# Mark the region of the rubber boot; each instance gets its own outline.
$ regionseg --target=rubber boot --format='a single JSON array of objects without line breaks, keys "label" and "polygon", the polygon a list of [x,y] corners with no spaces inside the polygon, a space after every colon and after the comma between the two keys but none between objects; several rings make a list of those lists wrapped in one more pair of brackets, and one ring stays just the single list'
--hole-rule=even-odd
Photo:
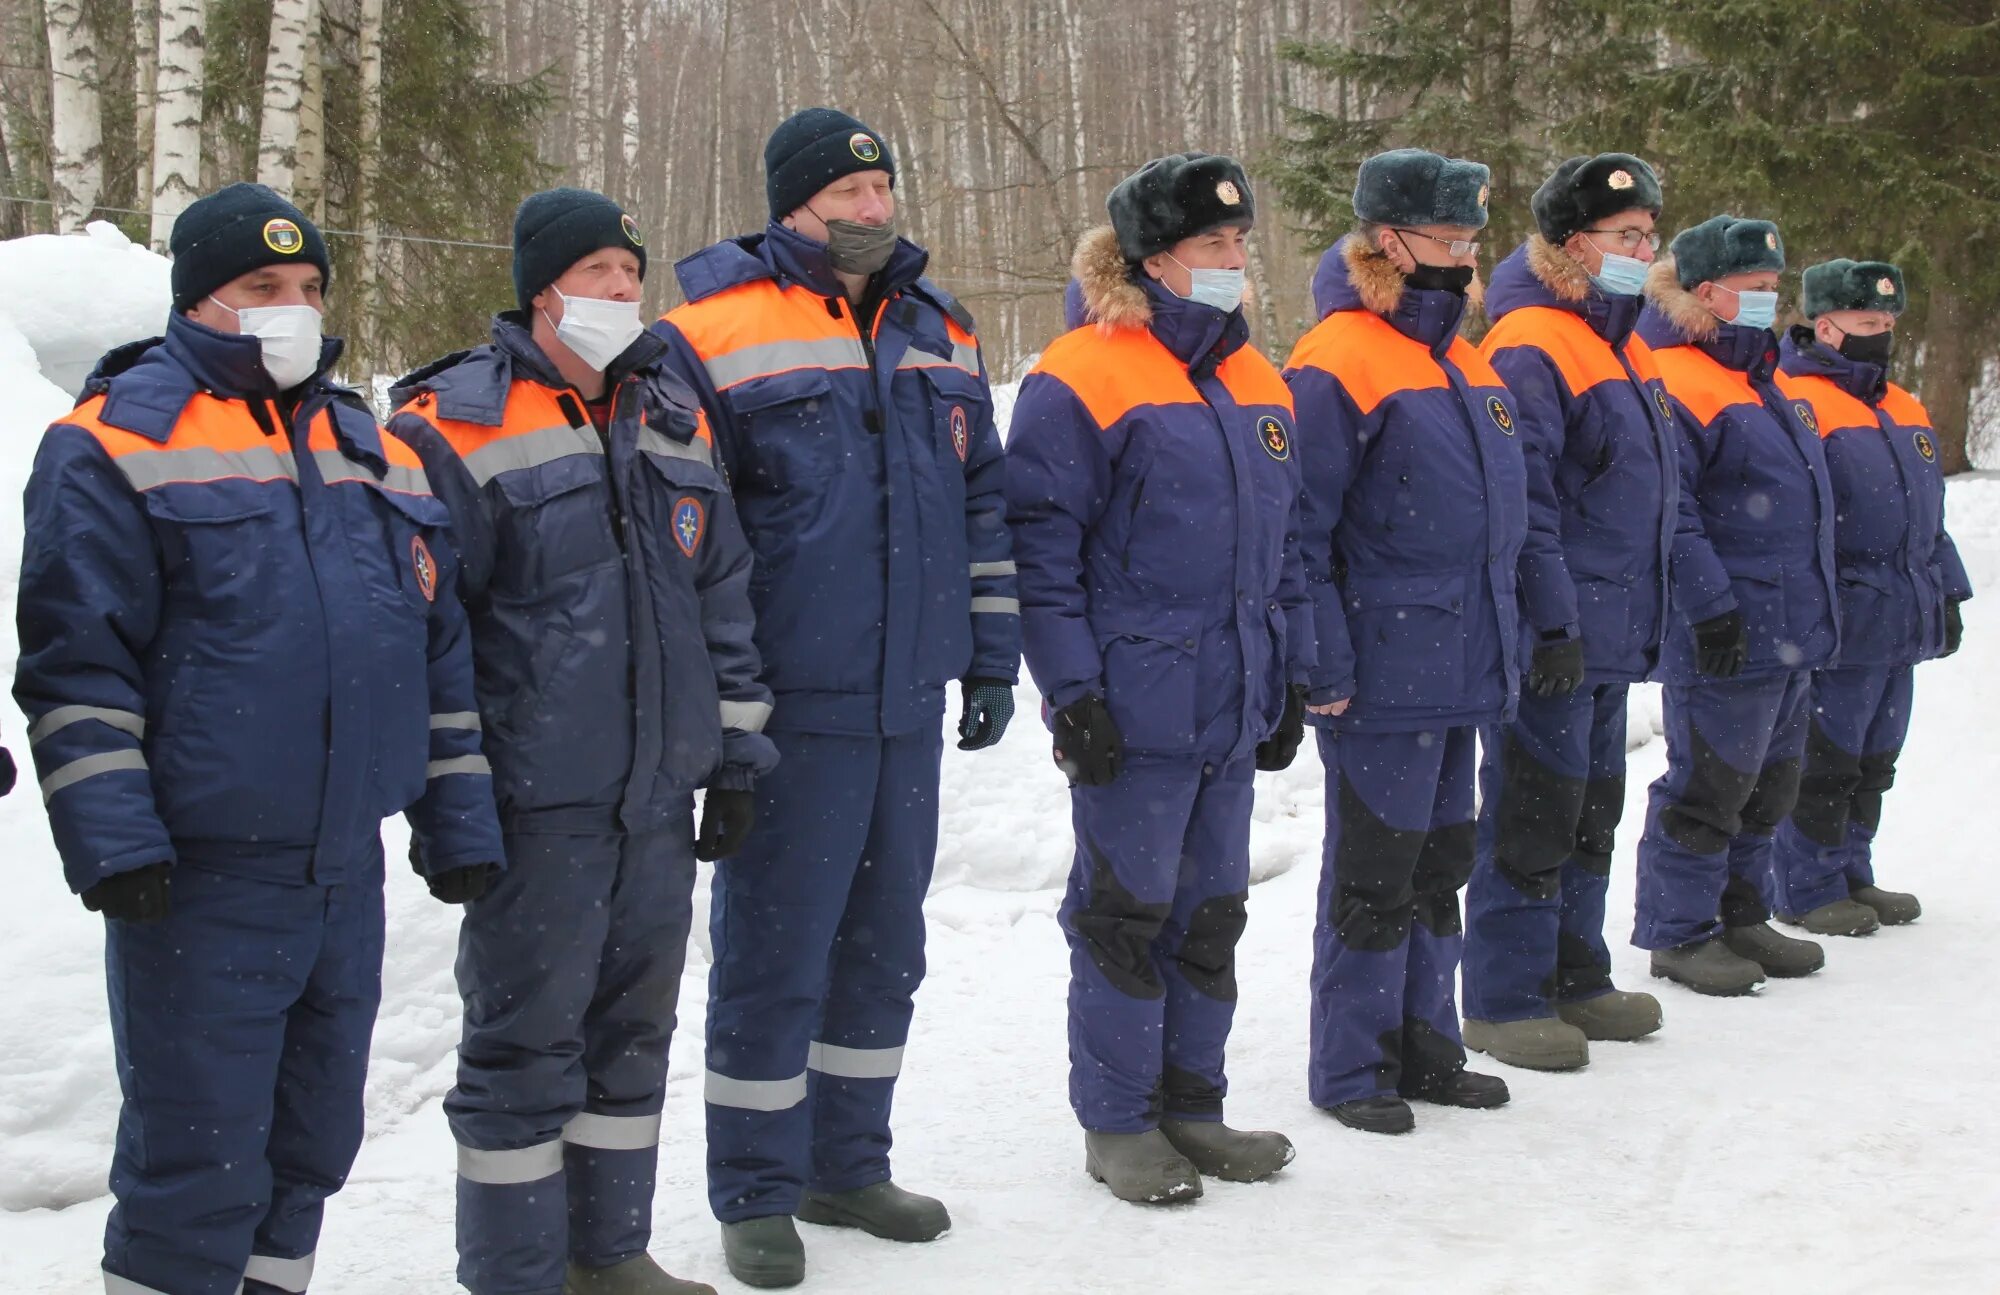
[{"label": "rubber boot", "polygon": [[760,1288],[778,1288],[799,1285],[805,1277],[805,1252],[792,1218],[784,1215],[762,1217],[721,1225],[725,1259],[731,1275],[744,1284]]},{"label": "rubber boot", "polygon": [[946,1209],[938,1200],[906,1191],[888,1180],[837,1194],[806,1190],[795,1216],[802,1221],[827,1226],[855,1228],[886,1240],[917,1243],[932,1241],[950,1229],[951,1221]]},{"label": "rubber boot", "polygon": [[1765,922],[1752,925],[1726,928],[1721,938],[1731,951],[1758,964],[1768,975],[1783,978],[1802,977],[1820,970],[1824,964],[1824,950],[1816,942],[1782,935]]},{"label": "rubber boot", "polygon": [[1765,970],[1757,962],[1738,954],[1720,935],[1710,939],[1665,950],[1654,951],[1651,956],[1651,973],[1654,977],[1668,979],[1702,994],[1714,996],[1737,996],[1750,993],[1765,980]]},{"label": "rubber boot", "polygon": [[1218,1121],[1206,1121],[1163,1118],[1160,1129],[1172,1146],[1192,1163],[1199,1174],[1234,1182],[1257,1182],[1269,1177],[1290,1163],[1296,1154],[1292,1143],[1282,1133],[1263,1131],[1238,1131]]},{"label": "rubber boot", "polygon": [[1327,1109],[1341,1124],[1365,1132],[1396,1135],[1410,1133],[1415,1127],[1414,1111],[1401,1096],[1375,1096],[1339,1103]]},{"label": "rubber boot", "polygon": [[568,1266],[563,1295],[716,1295],[715,1289],[707,1284],[679,1279],[665,1272],[650,1255],[642,1254],[631,1259],[605,1267],[591,1268],[572,1262]]},{"label": "rubber boot", "polygon": [[1822,936],[1864,936],[1877,931],[1881,923],[1874,909],[1850,898],[1833,901],[1800,915],[1783,914],[1780,919],[1788,924],[1802,927],[1812,934]]},{"label": "rubber boot", "polygon": [[1884,890],[1871,885],[1851,889],[1850,899],[1873,909],[1882,925],[1898,925],[1914,922],[1922,913],[1918,898],[1911,894]]},{"label": "rubber boot", "polygon": [[1093,1178],[1105,1184],[1117,1198],[1134,1203],[1159,1204],[1192,1201],[1203,1193],[1202,1181],[1194,1165],[1160,1129],[1137,1134],[1116,1134],[1085,1131],[1086,1156],[1084,1169]]},{"label": "rubber boot", "polygon": [[1468,1018],[1462,1023],[1465,1048],[1486,1054],[1501,1063],[1527,1069],[1549,1071],[1568,1071],[1583,1068],[1589,1061],[1587,1038],[1583,1031],[1555,1016],[1504,1022],[1491,1022]]},{"label": "rubber boot", "polygon": [[1581,1001],[1559,1004],[1557,1010],[1561,1019],[1579,1029],[1588,1039],[1607,1041],[1632,1041],[1653,1033],[1661,1027],[1663,1017],[1659,999],[1648,993],[1613,990]]},{"label": "rubber boot", "polygon": [[1470,1071],[1461,1068],[1440,1079],[1410,1086],[1402,1091],[1403,1096],[1439,1105],[1473,1109],[1491,1109],[1507,1104],[1511,1096],[1505,1081],[1498,1077]]}]

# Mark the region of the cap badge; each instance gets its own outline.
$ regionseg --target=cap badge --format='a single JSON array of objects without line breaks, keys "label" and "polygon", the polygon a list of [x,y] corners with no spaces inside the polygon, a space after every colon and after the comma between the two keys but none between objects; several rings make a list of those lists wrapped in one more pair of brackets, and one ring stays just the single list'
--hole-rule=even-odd
[{"label": "cap badge", "polygon": [[304,246],[303,234],[298,225],[287,218],[278,217],[268,220],[263,228],[263,239],[272,250],[285,255],[297,254]]},{"label": "cap badge", "polygon": [[871,163],[878,161],[881,155],[880,146],[873,137],[864,132],[857,132],[850,137],[849,144],[850,150],[856,158],[864,162]]},{"label": "cap badge", "polygon": [[1241,204],[1242,196],[1238,186],[1231,181],[1226,179],[1219,182],[1216,187],[1216,196],[1223,205],[1233,207]]},{"label": "cap badge", "polygon": [[1887,275],[1877,280],[1876,289],[1878,295],[1893,299],[1896,295],[1896,286],[1894,280]]}]

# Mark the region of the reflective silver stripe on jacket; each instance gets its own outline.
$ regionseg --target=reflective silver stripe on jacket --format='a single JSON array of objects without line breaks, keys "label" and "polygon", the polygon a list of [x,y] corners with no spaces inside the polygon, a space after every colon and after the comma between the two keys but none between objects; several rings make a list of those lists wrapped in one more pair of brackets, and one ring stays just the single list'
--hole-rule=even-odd
[{"label": "reflective silver stripe on jacket", "polygon": [[74,724],[88,720],[95,720],[143,740],[146,726],[143,716],[127,710],[78,705],[57,707],[46,713],[31,726],[29,733],[30,745],[38,744],[48,737]]},{"label": "reflective silver stripe on jacket", "polygon": [[1017,565],[1013,560],[994,562],[975,562],[970,564],[969,573],[972,579],[1013,575],[1017,574]]},{"label": "reflective silver stripe on jacket", "polygon": [[664,457],[687,460],[713,466],[714,458],[712,447],[708,441],[697,437],[684,444],[650,426],[643,426],[639,431],[636,443],[639,450]]},{"label": "reflective silver stripe on jacket", "polygon": [[431,713],[429,724],[430,730],[463,730],[482,731],[481,715],[475,711]]},{"label": "reflective silver stripe on jacket", "polygon": [[294,1295],[305,1295],[314,1269],[315,1257],[312,1253],[297,1259],[286,1259],[254,1254],[249,1258],[244,1275],[246,1280],[256,1280]]},{"label": "reflective silver stripe on jacket", "polygon": [[909,349],[897,366],[899,370],[934,368],[952,368],[961,370],[976,378],[980,374],[978,348],[954,342],[950,357],[941,357],[918,349]]},{"label": "reflective silver stripe on jacket", "polygon": [[427,780],[455,774],[473,774],[490,775],[491,769],[488,759],[482,755],[469,755],[429,762],[426,771]]},{"label": "reflective silver stripe on jacket", "polygon": [[773,711],[772,703],[722,700],[720,704],[720,721],[723,728],[755,733],[762,731]]},{"label": "reflective silver stripe on jacket", "polygon": [[570,427],[567,423],[490,442],[463,456],[462,461],[476,484],[482,487],[500,473],[534,467],[576,455],[603,455],[603,447],[591,429]]},{"label": "reflective silver stripe on jacket", "polygon": [[329,485],[347,482],[359,482],[406,494],[427,495],[432,494],[427,476],[422,469],[395,465],[388,466],[384,475],[378,479],[370,468],[356,463],[338,450],[319,450],[312,454],[324,482]]},{"label": "reflective silver stripe on jacket", "polygon": [[146,771],[148,766],[142,751],[134,749],[95,754],[72,761],[57,768],[41,781],[40,787],[45,803],[52,799],[61,790],[92,777],[111,772],[130,770]]},{"label": "reflective silver stripe on jacket", "polygon": [[864,1049],[845,1047],[815,1041],[810,1045],[808,1068],[830,1076],[860,1079],[889,1079],[899,1076],[904,1051],[903,1047]]},{"label": "reflective silver stripe on jacket", "polygon": [[503,1186],[531,1183],[560,1174],[564,1171],[563,1142],[559,1139],[524,1148],[490,1151],[458,1146],[458,1177],[469,1182],[486,1185]]},{"label": "reflective silver stripe on jacket", "polygon": [[144,491],[168,484],[194,484],[233,479],[260,481],[297,480],[291,454],[260,446],[230,451],[192,446],[126,453],[113,459],[134,490]]},{"label": "reflective silver stripe on jacket", "polygon": [[807,1075],[803,1071],[794,1078],[779,1080],[738,1080],[708,1069],[705,1073],[704,1098],[708,1104],[762,1112],[772,1112],[789,1109],[804,1101],[807,1091]]},{"label": "reflective silver stripe on jacket", "polygon": [[970,600],[970,611],[975,614],[989,614],[1018,615],[1020,608],[1019,600],[1015,598],[995,597],[975,597]]},{"label": "reflective silver stripe on jacket", "polygon": [[658,1146],[662,1125],[661,1114],[624,1117],[582,1112],[572,1118],[563,1131],[562,1140],[569,1144],[600,1150],[628,1151],[649,1149]]},{"label": "reflective silver stripe on jacket", "polygon": [[800,369],[866,368],[868,364],[867,353],[858,337],[831,337],[812,340],[785,340],[751,345],[705,360],[705,366],[712,384],[718,392],[753,378]]}]

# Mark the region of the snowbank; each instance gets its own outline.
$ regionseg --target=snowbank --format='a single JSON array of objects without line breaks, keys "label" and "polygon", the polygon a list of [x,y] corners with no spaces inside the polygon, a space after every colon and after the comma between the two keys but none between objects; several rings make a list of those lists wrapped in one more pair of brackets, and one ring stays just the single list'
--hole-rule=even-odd
[{"label": "snowbank", "polygon": [[32,348],[43,376],[74,397],[99,358],[114,346],[161,333],[171,305],[169,261],[128,239],[117,227],[102,221],[89,224],[84,235],[42,235],[0,242],[0,318],[11,322]]}]

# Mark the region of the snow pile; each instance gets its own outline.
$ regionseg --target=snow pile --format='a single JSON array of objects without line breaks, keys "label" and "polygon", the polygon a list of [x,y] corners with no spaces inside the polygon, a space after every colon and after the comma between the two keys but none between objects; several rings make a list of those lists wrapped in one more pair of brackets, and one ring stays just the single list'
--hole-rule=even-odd
[{"label": "snow pile", "polygon": [[[85,235],[42,235],[0,242],[0,320],[9,321],[31,346],[43,376],[74,397],[100,357],[115,346],[161,333],[171,305],[169,261],[132,241],[114,225],[103,221],[89,223]],[[7,342],[0,337],[0,356],[5,354]]]}]

